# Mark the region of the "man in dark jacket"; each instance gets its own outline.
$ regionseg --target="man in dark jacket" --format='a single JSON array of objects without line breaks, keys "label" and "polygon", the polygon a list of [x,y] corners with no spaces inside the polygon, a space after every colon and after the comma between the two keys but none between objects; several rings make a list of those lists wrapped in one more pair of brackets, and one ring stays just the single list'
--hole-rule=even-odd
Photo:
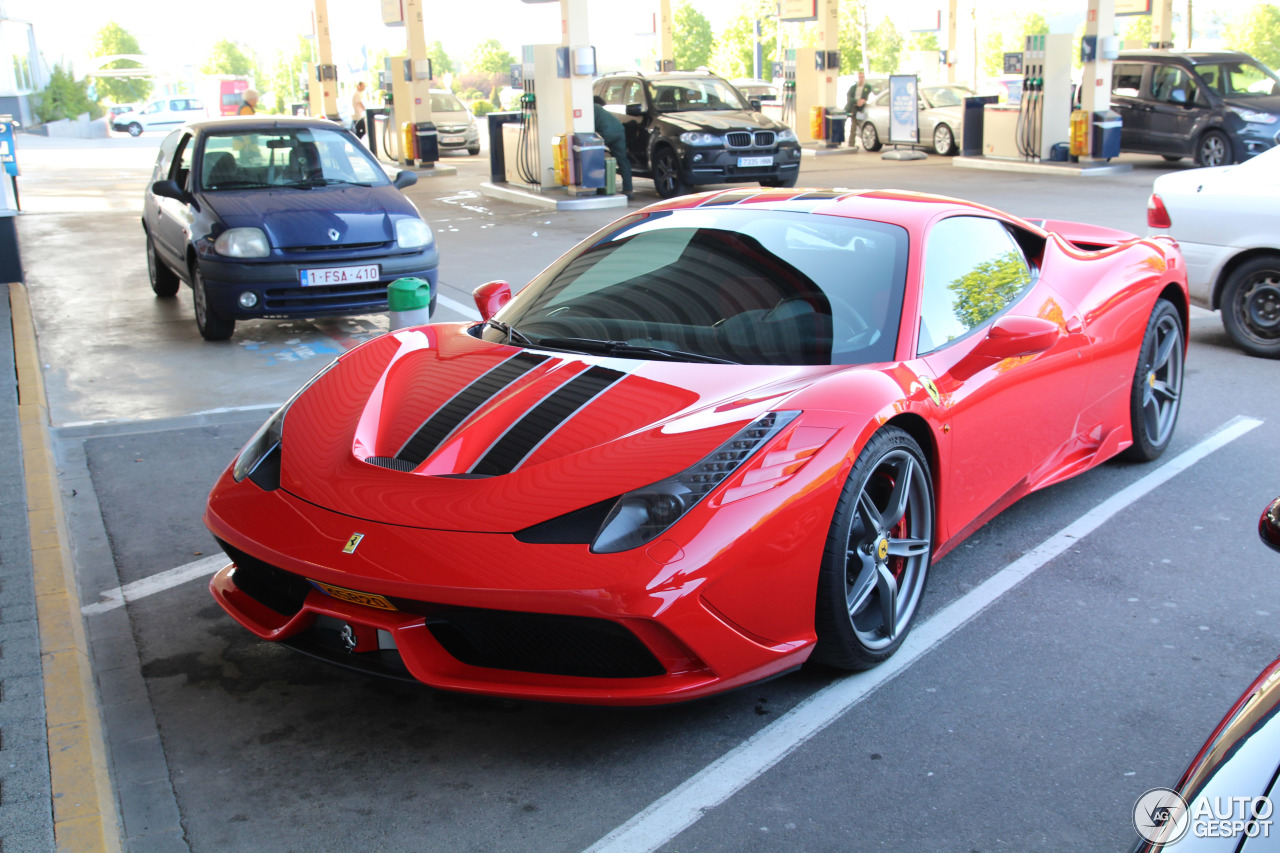
[{"label": "man in dark jacket", "polygon": [[864,71],[858,71],[856,82],[848,89],[845,107],[850,123],[850,129],[847,140],[848,147],[857,148],[859,143],[860,118],[859,114],[864,112],[868,101],[871,95],[871,85],[865,82]]},{"label": "man in dark jacket", "polygon": [[626,140],[625,131],[620,121],[611,113],[604,108],[604,100],[599,96],[594,96],[594,114],[595,132],[600,135],[615,159],[622,182],[622,191],[629,199],[632,195],[632,172],[626,150]]}]

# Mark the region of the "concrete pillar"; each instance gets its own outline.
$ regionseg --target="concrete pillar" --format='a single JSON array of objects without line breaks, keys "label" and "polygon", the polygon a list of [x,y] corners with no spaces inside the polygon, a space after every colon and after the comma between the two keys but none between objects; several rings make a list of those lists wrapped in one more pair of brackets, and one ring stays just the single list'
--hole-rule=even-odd
[{"label": "concrete pillar", "polygon": [[947,66],[946,79],[949,84],[956,84],[957,38],[957,20],[958,4],[957,0],[948,0],[947,25],[944,48],[947,52]]},{"label": "concrete pillar", "polygon": [[[412,80],[410,84],[411,96],[409,106],[409,112],[405,114],[405,119],[416,123],[432,121],[430,92],[431,82],[430,78],[419,79],[419,70],[428,58],[426,42],[423,6],[425,0],[404,0],[405,22]],[[398,101],[396,107],[401,107]]]},{"label": "concrete pillar", "polygon": [[[313,82],[312,93],[312,114],[325,116],[335,120],[339,118],[337,106],[337,79],[318,81],[314,80],[316,74],[313,68],[312,73]],[[332,49],[327,10],[327,0],[314,0],[315,31],[318,65],[323,66],[333,66]],[[315,103],[317,91],[319,103]]]},{"label": "concrete pillar", "polygon": [[[839,0],[818,0],[819,49],[825,51],[828,58],[839,55]],[[841,70],[828,65],[826,72],[819,75],[819,91],[816,93],[819,105],[842,109],[844,102],[843,93],[838,93],[838,80]]]},{"label": "concrete pillar", "polygon": [[595,132],[592,91],[593,75],[578,75],[574,73],[576,62],[574,49],[578,47],[589,47],[587,0],[560,0],[562,27],[562,44],[569,48],[569,58],[570,76],[562,81],[566,89],[564,126],[575,133],[586,133]]},{"label": "concrete pillar", "polygon": [[[1083,64],[1081,80],[1081,107],[1089,114],[1109,110],[1112,79],[1112,60],[1100,59],[1101,49],[1099,44],[1099,50],[1095,52],[1095,60]],[[1088,0],[1085,35],[1097,37],[1100,43],[1104,37],[1112,37],[1115,32],[1115,0]]]},{"label": "concrete pillar", "polygon": [[659,54],[657,58],[659,63],[658,68],[662,70],[670,69],[675,70],[674,59],[673,20],[670,0],[660,0],[659,17]]},{"label": "concrete pillar", "polygon": [[1152,0],[1151,13],[1151,47],[1165,49],[1173,47],[1173,0]]}]

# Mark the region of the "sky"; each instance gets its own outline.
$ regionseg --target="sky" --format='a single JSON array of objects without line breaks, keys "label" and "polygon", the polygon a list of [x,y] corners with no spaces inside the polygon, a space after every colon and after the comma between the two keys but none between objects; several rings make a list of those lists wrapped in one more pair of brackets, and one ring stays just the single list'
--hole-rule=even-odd
[{"label": "sky", "polygon": [[[267,65],[277,50],[290,50],[297,34],[311,31],[312,1],[299,0],[219,0],[212,4],[162,3],[157,0],[0,0],[0,5],[11,16],[34,22],[38,44],[50,65],[61,59],[78,64],[89,54],[97,30],[112,19],[136,36],[145,52],[163,62],[199,65],[217,40],[228,39],[252,46]],[[514,0],[470,0],[436,4],[428,0],[427,41],[440,40],[454,60],[465,60],[479,42],[495,37],[518,58],[520,45],[559,42],[559,2],[530,4]],[[620,67],[648,53],[654,37],[636,35],[657,13],[657,0],[623,4],[613,0],[589,0],[588,11],[591,35],[603,67]],[[382,25],[378,0],[328,0],[336,61],[342,70],[343,62],[357,56],[363,44],[371,54],[384,47],[393,53],[404,52],[404,30]],[[937,0],[869,0],[871,22],[890,14],[902,30],[937,7]],[[1048,0],[1034,6],[1050,21],[1053,31],[1071,32],[1084,15],[1087,0]],[[1214,14],[1228,16],[1251,7],[1257,0],[1216,0],[1195,9],[1198,28],[1209,25]],[[742,0],[690,0],[719,30],[734,16]],[[978,0],[984,18],[1028,12],[1026,0]],[[1187,0],[1174,0],[1175,16]]]}]

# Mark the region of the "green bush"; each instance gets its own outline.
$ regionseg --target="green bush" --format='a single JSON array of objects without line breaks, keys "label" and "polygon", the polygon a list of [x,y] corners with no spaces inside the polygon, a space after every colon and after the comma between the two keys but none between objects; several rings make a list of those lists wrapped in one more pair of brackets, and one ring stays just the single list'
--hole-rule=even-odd
[{"label": "green bush", "polygon": [[471,110],[475,116],[484,116],[496,109],[490,101],[481,99],[471,103]]},{"label": "green bush", "polygon": [[89,113],[91,118],[96,119],[103,115],[104,111],[100,104],[88,97],[88,79],[76,81],[71,72],[59,63],[55,65],[48,86],[36,95],[34,107],[38,119],[43,123],[65,119],[73,119],[84,113]]}]

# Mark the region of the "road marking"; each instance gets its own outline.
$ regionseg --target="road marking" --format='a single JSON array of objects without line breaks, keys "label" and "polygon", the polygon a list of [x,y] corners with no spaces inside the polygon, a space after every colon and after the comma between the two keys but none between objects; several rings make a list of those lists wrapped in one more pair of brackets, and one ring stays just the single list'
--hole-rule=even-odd
[{"label": "road marking", "polygon": [[592,845],[585,853],[648,853],[661,847],[738,792],[953,634],[1022,581],[1137,500],[1201,460],[1262,424],[1261,420],[1237,417],[1197,444],[1108,499],[916,627],[893,657],[869,672],[843,678],[816,693]]},{"label": "road marking", "polygon": [[474,306],[469,306],[461,302],[452,299],[442,293],[437,293],[437,303],[445,306],[460,314],[465,318],[470,319],[479,319],[479,314]]},{"label": "road marking", "polygon": [[217,554],[191,563],[150,576],[101,593],[103,600],[83,606],[81,610],[82,614],[88,616],[107,612],[122,606],[126,603],[150,596],[195,579],[210,576],[230,562],[225,555]]}]

